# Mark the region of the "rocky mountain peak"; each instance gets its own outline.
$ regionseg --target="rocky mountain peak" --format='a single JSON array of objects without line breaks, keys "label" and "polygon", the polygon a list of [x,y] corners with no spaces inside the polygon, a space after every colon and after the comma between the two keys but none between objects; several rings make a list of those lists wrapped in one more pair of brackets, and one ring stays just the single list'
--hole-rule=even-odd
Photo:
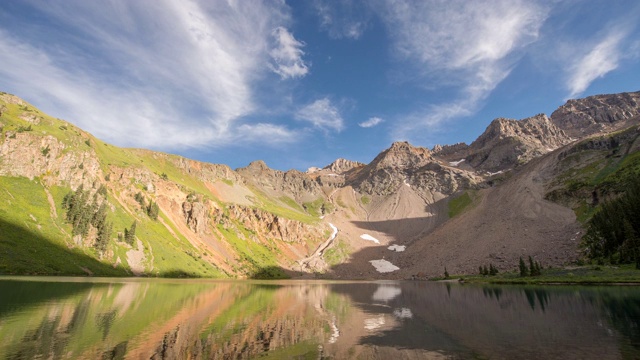
[{"label": "rocky mountain peak", "polygon": [[383,168],[390,167],[397,168],[420,167],[433,160],[430,150],[422,147],[416,147],[405,141],[403,142],[394,142],[391,147],[379,154],[369,165],[378,168]]},{"label": "rocky mountain peak", "polygon": [[263,160],[257,160],[252,162],[246,167],[243,169],[254,170],[262,171],[265,170],[271,170]]},{"label": "rocky mountain peak", "polygon": [[343,174],[355,168],[365,166],[362,163],[355,161],[348,160],[343,158],[339,158],[329,165],[325,166],[322,170],[328,170],[336,174]]},{"label": "rocky mountain peak", "polygon": [[551,119],[558,127],[566,132],[569,136],[578,138],[604,131],[609,131],[618,129],[627,125],[629,120],[635,120],[637,122],[640,115],[640,92],[633,92],[629,93],[625,93],[606,95],[597,95],[575,100],[569,100],[562,106],[552,113]]},{"label": "rocky mountain peak", "polygon": [[536,157],[553,150],[570,142],[570,138],[560,129],[544,114],[539,114],[532,117],[520,120],[501,118],[493,120],[482,135],[475,140],[463,154],[459,154],[460,157],[466,157],[467,162],[475,168],[491,172],[508,169],[528,161]]}]

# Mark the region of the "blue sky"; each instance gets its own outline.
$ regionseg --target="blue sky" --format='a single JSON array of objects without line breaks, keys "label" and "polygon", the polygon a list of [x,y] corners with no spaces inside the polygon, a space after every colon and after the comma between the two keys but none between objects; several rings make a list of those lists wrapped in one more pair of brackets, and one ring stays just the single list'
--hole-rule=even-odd
[{"label": "blue sky", "polygon": [[52,115],[70,121],[107,142],[122,146],[148,148],[238,168],[261,158],[271,167],[282,170],[324,166],[340,157],[367,163],[394,141],[405,140],[422,147],[473,141],[495,117],[519,119],[554,110],[568,99],[597,94],[640,90],[640,2],[635,0],[585,1],[404,1],[400,0],[352,1],[186,1],[140,0],[134,1],[26,0],[0,2],[0,90],[18,95]]}]

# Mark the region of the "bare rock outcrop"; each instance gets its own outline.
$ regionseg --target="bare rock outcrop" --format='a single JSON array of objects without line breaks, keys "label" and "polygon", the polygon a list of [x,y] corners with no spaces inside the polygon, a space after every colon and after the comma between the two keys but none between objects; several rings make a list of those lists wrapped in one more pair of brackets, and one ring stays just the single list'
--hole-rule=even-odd
[{"label": "bare rock outcrop", "polygon": [[208,207],[205,203],[197,201],[185,201],[182,205],[183,216],[184,216],[186,223],[190,229],[196,233],[201,234],[205,233],[208,227],[209,215],[209,211]]},{"label": "bare rock outcrop", "polygon": [[500,118],[494,120],[487,128],[484,133],[470,145],[465,154],[459,154],[465,158],[467,163],[477,169],[492,172],[509,169],[527,162],[532,159],[554,150],[569,143],[571,139],[544,114],[540,114],[521,120],[516,120]]},{"label": "bare rock outcrop", "polygon": [[477,182],[471,173],[462,170],[443,167],[433,156],[431,151],[425,148],[413,146],[407,142],[396,142],[388,149],[379,154],[371,163],[367,165],[348,182],[362,193],[377,195],[389,195],[394,193],[402,186],[411,186],[422,194],[437,192],[444,194],[451,194],[460,189],[474,186]]},{"label": "bare rock outcrop", "polygon": [[327,170],[335,174],[341,175],[346,173],[356,168],[362,167],[366,165],[356,161],[346,160],[348,159],[339,158],[329,165],[325,166],[322,170]]},{"label": "bare rock outcrop", "polygon": [[640,92],[633,92],[629,93],[625,93],[606,95],[597,95],[575,100],[570,100],[551,114],[551,119],[558,127],[566,132],[570,136],[576,138],[580,138],[604,131],[609,131],[621,128],[630,125],[629,121],[633,121],[637,122],[640,115]]},{"label": "bare rock outcrop", "polygon": [[252,231],[259,237],[271,239],[277,239],[289,243],[293,243],[304,244],[306,240],[311,239],[317,241],[322,240],[322,231],[318,227],[306,224],[296,220],[288,219],[260,209],[234,204],[227,206],[228,215],[221,209],[214,211],[214,216],[217,222],[222,224],[226,227],[232,227],[234,223],[228,220],[230,220],[240,223],[243,227]]},{"label": "bare rock outcrop", "polygon": [[3,165],[0,169],[0,175],[7,176],[22,176],[31,179],[40,176],[47,185],[54,185],[69,184],[73,189],[82,184],[90,188],[97,181],[101,181],[103,174],[98,159],[93,151],[66,151],[66,145],[50,135],[43,136],[27,131],[25,132],[6,132],[5,140],[0,146],[0,156]]},{"label": "bare rock outcrop", "polygon": [[285,172],[269,168],[262,160],[251,162],[247,167],[241,168],[236,170],[237,173],[244,177],[247,182],[254,185],[268,193],[277,196],[287,195],[295,199],[300,202],[314,200],[323,194],[320,187],[309,175],[297,170],[290,170]]},{"label": "bare rock outcrop", "polygon": [[469,146],[465,143],[458,143],[451,145],[435,145],[432,151],[433,155],[436,156],[441,157],[448,160],[458,160],[454,157],[458,157],[463,154],[468,150]]}]

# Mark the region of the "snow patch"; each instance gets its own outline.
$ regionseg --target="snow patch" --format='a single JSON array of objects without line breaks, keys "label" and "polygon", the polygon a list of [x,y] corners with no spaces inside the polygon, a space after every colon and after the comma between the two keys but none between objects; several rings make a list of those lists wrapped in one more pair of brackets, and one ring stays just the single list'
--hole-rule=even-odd
[{"label": "snow patch", "polygon": [[505,171],[501,170],[500,171],[492,173],[493,172],[489,172],[488,175],[488,176],[492,176],[496,175],[501,174]]},{"label": "snow patch", "polygon": [[399,308],[401,309],[396,309],[393,311],[393,315],[397,318],[402,319],[411,319],[413,316],[412,311],[408,308]]},{"label": "snow patch", "polygon": [[461,163],[465,161],[464,157],[463,159],[457,161],[449,162],[449,165],[452,166],[457,166]]},{"label": "snow patch", "polygon": [[363,234],[359,237],[365,240],[371,241],[377,244],[380,244],[380,241],[372,236],[368,234]]},{"label": "snow patch", "polygon": [[407,182],[406,178],[404,181],[404,185],[409,186],[407,187],[411,187],[411,185]]},{"label": "snow patch", "polygon": [[381,284],[376,290],[371,298],[375,301],[382,301],[387,302],[393,299],[402,293],[401,288],[391,285],[385,285]]},{"label": "snow patch", "polygon": [[374,330],[379,328],[385,324],[384,316],[380,315],[379,317],[366,319],[364,321],[364,328],[368,330]]},{"label": "snow patch", "polygon": [[388,261],[383,259],[379,259],[381,260],[373,260],[369,261],[376,269],[379,273],[384,273],[391,272],[401,269]]},{"label": "snow patch", "polygon": [[394,244],[390,246],[389,245],[388,249],[394,251],[398,252],[402,252],[405,251],[406,247],[405,245],[398,245]]},{"label": "snow patch", "polygon": [[333,231],[330,237],[329,241],[331,241],[335,239],[337,235],[338,231],[338,228],[331,223],[329,223],[329,225],[332,229]]}]

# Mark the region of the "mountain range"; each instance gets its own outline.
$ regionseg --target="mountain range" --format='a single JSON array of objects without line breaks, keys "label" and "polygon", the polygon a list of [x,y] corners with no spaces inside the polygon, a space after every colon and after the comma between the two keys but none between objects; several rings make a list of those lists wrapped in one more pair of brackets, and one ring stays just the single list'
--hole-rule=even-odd
[{"label": "mountain range", "polygon": [[640,174],[640,92],[593,96],[567,102],[550,115],[540,114],[521,120],[498,118],[471,144],[438,145],[430,149],[396,141],[368,164],[342,159],[304,172],[272,170],[261,160],[234,170],[225,165],[206,163],[168,154],[141,149],[121,148],[106,143],[72,124],[46,114],[14,95],[0,92],[0,274],[273,278],[282,277],[312,277],[362,279],[394,279],[425,278],[442,275],[445,268],[451,273],[475,273],[479,266],[491,264],[501,270],[514,270],[520,257],[531,256],[545,266],[560,266],[583,257],[580,247],[585,222],[603,201],[623,193],[626,180]]}]

